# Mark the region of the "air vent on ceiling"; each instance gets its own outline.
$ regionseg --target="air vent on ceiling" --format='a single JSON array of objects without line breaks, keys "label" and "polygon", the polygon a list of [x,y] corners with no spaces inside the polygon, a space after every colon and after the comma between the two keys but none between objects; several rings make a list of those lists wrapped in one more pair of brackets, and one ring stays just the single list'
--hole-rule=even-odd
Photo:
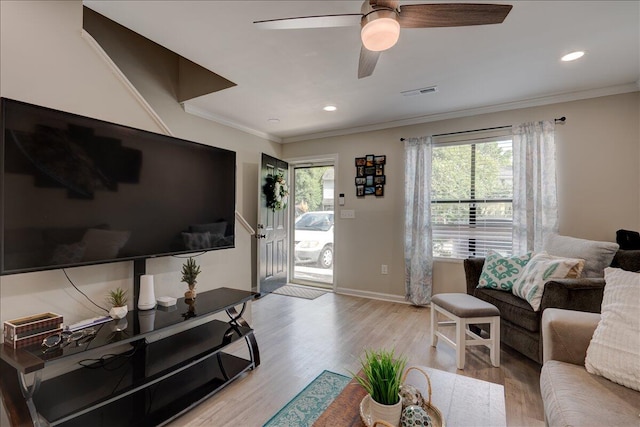
[{"label": "air vent on ceiling", "polygon": [[402,96],[412,96],[433,93],[437,92],[437,86],[430,86],[432,87],[427,87],[423,88],[410,90],[401,92]]}]

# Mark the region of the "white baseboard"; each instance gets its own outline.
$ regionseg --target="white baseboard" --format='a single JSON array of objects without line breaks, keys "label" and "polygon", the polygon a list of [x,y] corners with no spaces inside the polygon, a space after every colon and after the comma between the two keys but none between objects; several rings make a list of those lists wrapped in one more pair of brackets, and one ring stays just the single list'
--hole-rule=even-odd
[{"label": "white baseboard", "polygon": [[366,291],[358,290],[354,289],[344,288],[337,287],[334,292],[338,294],[347,295],[361,297],[372,299],[401,303],[410,305],[410,302],[406,300],[404,296]]}]

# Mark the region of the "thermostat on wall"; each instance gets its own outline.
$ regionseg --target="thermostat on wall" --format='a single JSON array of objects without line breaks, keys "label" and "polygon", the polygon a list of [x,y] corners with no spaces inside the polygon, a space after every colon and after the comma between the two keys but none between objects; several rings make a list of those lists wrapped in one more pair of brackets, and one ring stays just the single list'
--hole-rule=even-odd
[{"label": "thermostat on wall", "polygon": [[163,297],[158,297],[157,300],[158,305],[166,307],[172,306],[176,304],[176,298],[165,296],[161,296]]}]

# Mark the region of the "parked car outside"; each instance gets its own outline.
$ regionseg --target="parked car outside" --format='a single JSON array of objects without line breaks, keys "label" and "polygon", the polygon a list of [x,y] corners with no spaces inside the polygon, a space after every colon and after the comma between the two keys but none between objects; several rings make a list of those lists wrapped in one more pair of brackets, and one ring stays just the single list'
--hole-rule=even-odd
[{"label": "parked car outside", "polygon": [[334,215],[333,211],[304,212],[295,222],[294,238],[295,240],[295,264],[316,264],[323,268],[331,268],[333,263],[333,237]]}]

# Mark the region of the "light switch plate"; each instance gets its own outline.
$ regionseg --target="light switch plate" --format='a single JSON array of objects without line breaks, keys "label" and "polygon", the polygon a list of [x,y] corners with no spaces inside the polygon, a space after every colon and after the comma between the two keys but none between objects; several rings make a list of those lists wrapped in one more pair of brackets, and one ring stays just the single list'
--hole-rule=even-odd
[{"label": "light switch plate", "polygon": [[340,211],[340,217],[343,219],[354,219],[355,217],[355,211],[353,210],[348,210],[344,209]]}]

